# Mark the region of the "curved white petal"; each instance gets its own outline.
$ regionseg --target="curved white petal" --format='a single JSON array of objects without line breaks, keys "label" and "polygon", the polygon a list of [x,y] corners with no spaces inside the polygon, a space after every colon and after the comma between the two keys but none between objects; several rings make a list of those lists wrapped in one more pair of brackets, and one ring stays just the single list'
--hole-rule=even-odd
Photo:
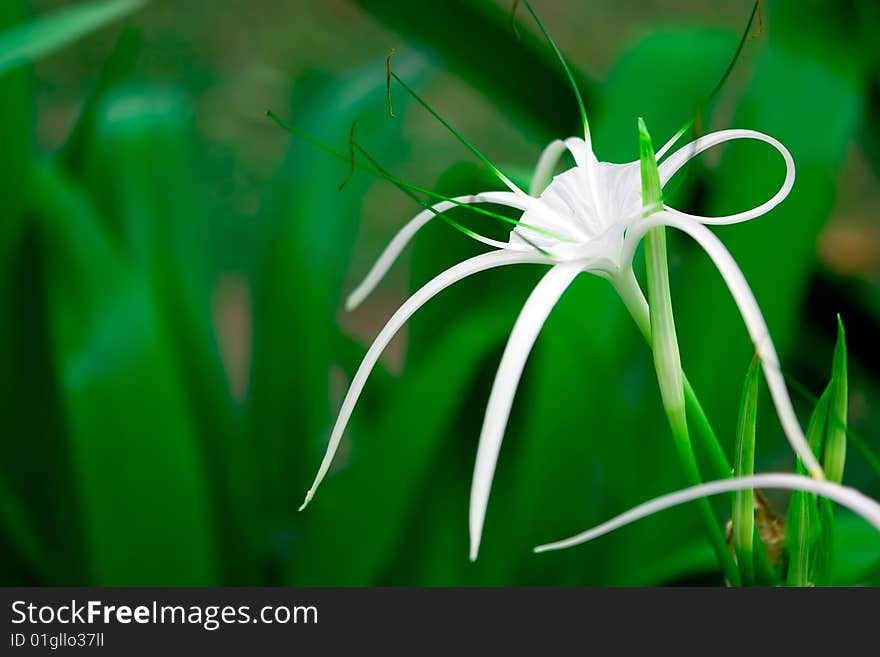
[{"label": "curved white petal", "polygon": [[300,510],[305,508],[328,471],[352,412],[369,375],[382,352],[397,332],[414,313],[429,300],[444,289],[473,274],[489,269],[506,265],[524,263],[546,263],[547,259],[535,253],[530,254],[506,251],[496,251],[476,256],[455,265],[428,282],[408,299],[393,315],[369,348],[351,383],[330,436],[328,447],[315,479],[305,498]]},{"label": "curved white petal", "polygon": [[738,308],[761,361],[764,373],[782,428],[793,449],[813,477],[824,479],[823,471],[806,440],[793,408],[782,374],[778,358],[766,324],[756,300],[744,276],[735,261],[721,241],[706,227],[690,219],[686,219],[666,211],[660,211],[637,225],[627,237],[630,242],[627,248],[634,250],[636,243],[651,228],[661,225],[669,226],[685,232],[697,241],[714,263],[726,284]]},{"label": "curved white petal", "polygon": [[690,124],[683,127],[668,140],[655,154],[655,159],[659,162],[664,156],[679,140],[690,126]]},{"label": "curved white petal", "polygon": [[586,168],[592,159],[595,166],[596,156],[590,157],[592,154],[589,146],[583,139],[576,137],[570,137],[563,142],[575,161],[576,166],[580,168]]},{"label": "curved white petal", "polygon": [[854,511],[880,531],[880,503],[853,488],[828,481],[818,481],[802,475],[783,473],[765,473],[704,483],[661,496],[640,505],[604,523],[570,538],[536,547],[534,552],[542,552],[566,548],[584,543],[663,510],[707,496],[754,488],[800,490],[824,496]]},{"label": "curved white petal", "polygon": [[489,495],[502,440],[515,394],[526,360],[547,317],[564,291],[581,271],[580,264],[571,262],[554,266],[542,279],[530,294],[515,323],[502,356],[490,394],[479,442],[471,490],[469,523],[471,548],[470,553],[471,560],[475,560],[478,553]]},{"label": "curved white petal", "polygon": [[555,140],[546,146],[538,160],[529,188],[529,194],[536,197],[547,187],[552,179],[554,171],[562,155],[566,149],[566,144],[561,140]]},{"label": "curved white petal", "polygon": [[680,217],[689,218],[705,224],[717,225],[737,223],[752,219],[768,212],[782,202],[792,189],[795,177],[795,166],[793,158],[785,146],[772,137],[756,131],[739,129],[720,131],[708,134],[679,149],[659,165],[661,184],[665,185],[672,177],[687,161],[711,147],[727,141],[738,139],[752,139],[765,142],[773,146],[783,157],[786,169],[785,179],[776,194],[767,201],[749,210],[724,216],[708,217],[688,214],[667,206],[667,211]]},{"label": "curved white petal", "polygon": [[[348,297],[345,304],[346,310],[353,310],[372,292],[410,241],[420,229],[439,214],[463,204],[491,203],[510,207],[521,210],[526,210],[528,206],[528,197],[508,192],[485,192],[478,194],[456,197],[451,201],[442,201],[419,213],[400,230],[385,249],[364,279]],[[490,239],[474,233],[472,236],[479,241],[498,249],[510,248],[507,243]]]}]

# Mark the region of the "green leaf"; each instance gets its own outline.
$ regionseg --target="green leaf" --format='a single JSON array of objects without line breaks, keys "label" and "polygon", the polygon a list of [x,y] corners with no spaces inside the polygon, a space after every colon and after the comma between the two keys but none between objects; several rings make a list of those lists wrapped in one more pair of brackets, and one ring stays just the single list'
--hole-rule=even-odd
[{"label": "green leaf", "polygon": [[255,456],[245,440],[242,414],[233,401],[211,321],[213,286],[208,274],[211,251],[211,227],[201,209],[204,205],[200,182],[192,175],[198,170],[191,107],[175,93],[146,86],[122,86],[100,95],[91,119],[91,129],[83,133],[77,174],[83,179],[105,218],[104,232],[120,244],[127,261],[145,278],[155,301],[157,320],[168,339],[172,363],[182,381],[184,398],[193,416],[195,432],[200,438],[210,480],[212,499],[216,500],[214,524],[221,533],[219,544],[223,548],[224,582],[254,582],[258,565],[253,558],[258,533],[254,521],[259,506],[256,500]]},{"label": "green leaf", "polygon": [[[254,291],[254,348],[248,416],[251,447],[260,458],[257,466],[262,526],[260,541],[282,562],[275,565],[285,570],[292,555],[288,538],[307,515],[320,513],[319,505],[304,514],[295,513],[323,455],[335,410],[331,397],[331,368],[340,361],[338,315],[364,198],[376,181],[358,170],[342,191],[338,189],[348,170],[348,166],[290,135],[266,119],[266,133],[290,145],[285,161],[268,192],[258,218],[261,240]],[[386,157],[399,143],[400,122],[387,117],[384,61],[379,60],[340,79],[322,82],[320,87],[299,85],[292,112],[272,108],[297,128],[345,153],[351,124],[357,119],[359,141],[387,168],[391,164]],[[396,58],[396,70],[411,80],[421,79],[425,64],[416,54]],[[402,96],[396,102],[403,109],[406,99]],[[326,491],[320,489],[316,504]]]},{"label": "green leaf", "polygon": [[877,577],[880,572],[880,542],[877,538],[877,530],[858,516],[848,511],[839,511],[836,516],[834,527],[833,584],[837,586],[848,586],[870,584],[877,585]]},{"label": "green leaf", "polygon": [[[756,355],[752,361],[747,373],[743,389],[735,448],[734,477],[740,477],[754,475],[755,441],[760,361]],[[735,492],[731,518],[732,542],[743,584],[749,586],[755,582],[755,571],[753,549],[755,542],[755,506],[754,491],[752,489]]]},{"label": "green leaf", "polygon": [[[862,57],[849,40],[850,16],[829,5],[810,4],[816,11],[804,12],[801,3],[783,0],[772,5],[771,29],[766,32],[767,41],[756,59],[753,73],[732,120],[719,128],[753,129],[775,137],[791,151],[796,167],[796,182],[788,198],[768,215],[738,225],[719,227],[716,231],[740,266],[761,307],[785,371],[786,355],[802,326],[800,309],[815,266],[816,240],[835,203],[837,178],[861,119],[861,95],[864,87]],[[717,372],[732,371],[754,351],[739,314],[713,265],[689,243],[683,244],[681,280],[687,281],[677,298],[677,315],[685,368],[708,413],[717,427],[734,426],[737,385],[730,377],[718,377]],[[719,164],[711,169],[700,206],[677,205],[680,209],[712,216],[741,210],[761,204],[777,190],[783,178],[782,158],[764,143],[743,141],[723,147]],[[759,461],[770,450],[769,440],[757,443]],[[777,459],[786,451],[781,440],[775,441]],[[826,28],[842,20],[848,23],[838,31]]]},{"label": "green leaf", "polygon": [[58,10],[50,14],[27,21],[0,33],[0,75],[17,66],[41,58],[106,25],[125,16],[144,5],[144,0],[100,0]]},{"label": "green leaf", "polygon": [[828,424],[825,437],[823,468],[828,479],[838,483],[842,483],[846,454],[847,428],[848,394],[846,341],[842,320],[838,317],[838,333],[832,368],[832,376],[829,385],[830,390]]},{"label": "green leaf", "polygon": [[[827,425],[825,430],[823,468],[829,480],[841,483],[843,479],[847,442],[848,389],[846,342],[842,320],[838,317],[838,335],[834,353],[831,380],[828,387],[829,392]],[[819,502],[822,530],[814,579],[817,586],[824,586],[830,584],[833,559],[834,543],[835,504],[827,498],[821,498]]]},{"label": "green leaf", "polygon": [[[792,586],[806,586],[815,584],[814,577],[817,556],[816,545],[822,532],[822,521],[819,515],[818,500],[815,494],[802,491],[794,491],[791,496],[785,524],[786,538],[786,547],[789,557],[788,584]],[[821,449],[828,418],[830,390],[826,389],[815,408],[807,428],[806,437],[813,452],[818,455]],[[798,459],[797,470],[799,474],[807,474],[805,466]]]},{"label": "green leaf", "polygon": [[[407,527],[425,514],[422,490],[434,490],[439,482],[435,465],[457,440],[456,419],[467,400],[462,395],[471,385],[486,357],[509,331],[509,323],[503,312],[466,318],[450,330],[436,336],[435,343],[414,367],[408,367],[403,376],[385,388],[384,411],[375,421],[350,432],[351,453],[343,467],[327,481],[311,506],[303,514],[305,519],[288,580],[297,585],[375,585],[405,555],[419,563],[418,572],[429,572],[434,561],[451,556],[454,561],[466,564],[467,542],[463,534],[451,552],[437,549],[436,545],[403,540]],[[428,584],[424,575],[413,575],[415,584]],[[450,525],[441,523],[433,528],[446,532]]]},{"label": "green leaf", "polygon": [[[82,578],[80,546],[69,538],[78,534],[76,510],[69,499],[61,499],[36,482],[51,480],[62,490],[69,482],[64,432],[60,419],[60,406],[51,365],[42,291],[42,276],[35,270],[43,259],[27,209],[32,190],[34,102],[32,78],[29,70],[23,67],[0,74],[0,105],[3,109],[3,119],[0,123],[0,178],[3,182],[3,218],[0,222],[0,316],[15,319],[0,324],[0,409],[6,440],[0,440],[0,539],[5,557],[20,567],[12,569],[8,583],[38,583],[71,584]],[[0,1],[0,31],[25,19],[28,13],[23,0]]]},{"label": "green leaf", "polygon": [[[4,197],[4,221],[0,222],[0,260],[6,263],[20,233],[22,222],[21,211],[24,204],[23,198],[28,188],[32,162],[33,118],[33,92],[30,71],[24,70],[0,72],[0,99],[3,109],[3,119],[0,123],[0,147],[4,155],[0,163],[0,178],[5,182]],[[0,31],[23,19],[27,15],[24,0],[8,0],[0,5]]]},{"label": "green leaf", "polygon": [[[688,121],[694,118],[697,109],[725,71],[736,49],[737,37],[733,31],[713,29],[673,28],[654,28],[621,54],[608,74],[601,88],[601,102],[598,106],[598,115],[591,118],[593,124],[602,123],[594,138],[594,147],[600,161],[619,162],[633,161],[638,158],[638,142],[634,137],[634,127],[638,117],[643,117],[659,144],[663,143]],[[677,84],[669,85],[667,74],[675,71]],[[712,116],[706,115],[703,120],[708,121]]]},{"label": "green leaf", "polygon": [[43,540],[32,523],[31,517],[23,500],[19,499],[16,491],[12,490],[4,476],[0,480],[0,527],[14,551],[34,574],[46,582],[52,582],[51,559]]},{"label": "green leaf", "polygon": [[[508,298],[512,314],[524,298],[525,293],[536,281],[541,269],[534,267],[506,267],[479,273],[481,295],[477,298],[468,285],[457,285],[446,290],[410,320],[407,345],[407,357],[416,362],[428,351],[438,335],[452,328],[472,310],[481,311],[481,299]],[[484,246],[454,230],[443,221],[432,221],[420,230],[414,242],[410,271],[411,289],[415,290],[436,275],[457,263],[485,251]],[[451,165],[440,177],[435,188],[441,193],[450,196],[465,195],[498,188],[498,183],[485,169],[474,163],[460,162]],[[510,226],[485,216],[475,214],[463,208],[456,208],[444,214],[460,224],[479,232],[501,240],[506,239]],[[499,206],[484,206],[494,211],[514,216],[515,213]],[[511,314],[511,328],[516,315]]]},{"label": "green leaf", "polygon": [[143,44],[143,36],[130,26],[122,30],[108,58],[104,61],[97,81],[89,93],[66,142],[61,151],[59,158],[68,171],[73,173],[85,165],[86,151],[94,139],[95,124],[99,114],[105,107],[108,94],[126,82],[132,75]]},{"label": "green leaf", "polygon": [[[357,0],[359,5],[414,44],[426,44],[443,59],[444,70],[456,73],[493,101],[501,111],[516,113],[533,132],[548,137],[567,135],[576,127],[580,131],[576,103],[569,84],[551,49],[529,31],[521,29],[522,39],[518,40],[511,26],[509,13],[495,4],[474,0],[449,0],[431,5],[430,10],[421,5],[404,0]],[[582,76],[576,75],[581,87],[590,86]],[[589,90],[586,95],[587,110],[591,110]],[[556,111],[549,108],[567,108],[571,111]]]},{"label": "green leaf", "polygon": [[185,405],[183,386],[148,283],[143,274],[123,260],[102,231],[92,206],[63,176],[49,169],[41,171],[36,208],[48,257],[46,261],[46,291],[54,361],[70,439],[70,461],[76,488],[70,493],[81,506],[90,571],[86,581],[99,585],[213,584],[217,582],[217,555],[203,458],[193,432],[193,421]]}]

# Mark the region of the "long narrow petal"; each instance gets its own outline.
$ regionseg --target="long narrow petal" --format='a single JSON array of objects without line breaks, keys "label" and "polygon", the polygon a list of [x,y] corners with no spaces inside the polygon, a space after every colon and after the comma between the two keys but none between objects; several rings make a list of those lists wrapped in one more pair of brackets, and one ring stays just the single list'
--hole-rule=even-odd
[{"label": "long narrow petal", "polygon": [[690,126],[690,124],[687,124],[676,133],[656,152],[655,156],[658,162],[662,159],[665,155],[679,140]]},{"label": "long narrow petal", "polygon": [[314,481],[307,494],[300,511],[308,504],[329,469],[355,405],[370,373],[378,360],[379,356],[397,332],[418,309],[442,290],[471,275],[489,269],[506,265],[522,263],[546,263],[547,259],[534,252],[530,254],[505,251],[497,251],[479,255],[457,264],[431,280],[410,297],[394,314],[371,345],[357,371],[345,397],[335,424],[332,430],[327,450]]},{"label": "long narrow petal", "polygon": [[548,186],[552,179],[554,171],[562,155],[566,149],[566,144],[561,140],[555,140],[546,146],[538,160],[529,188],[529,194],[534,197],[539,196],[544,189]]},{"label": "long narrow petal", "polygon": [[[591,152],[589,147],[583,139],[576,137],[570,137],[563,142],[575,161],[576,166],[580,168],[586,168],[590,161]],[[595,155],[592,159],[595,165]]]},{"label": "long narrow petal", "polygon": [[737,264],[721,241],[706,227],[690,219],[686,219],[663,210],[653,215],[639,224],[627,236],[629,249],[634,249],[637,242],[650,228],[660,225],[666,225],[683,231],[697,241],[714,263],[729,289],[738,308],[761,361],[765,377],[782,427],[793,449],[812,476],[822,479],[824,475],[822,469],[807,442],[792,405],[782,374],[777,354],[764,319],[753,293]]},{"label": "long narrow petal", "polygon": [[529,190],[530,195],[536,197],[540,195],[552,180],[554,171],[566,149],[572,156],[578,169],[586,170],[589,163],[589,148],[583,139],[572,137],[564,140],[556,140],[550,143],[543,151],[538,161]]},{"label": "long narrow petal", "polygon": [[818,481],[802,475],[783,473],[766,473],[755,475],[708,482],[658,497],[642,504],[604,523],[570,538],[536,547],[534,552],[542,552],[567,548],[587,542],[622,527],[666,509],[708,496],[753,488],[793,490],[801,490],[824,496],[856,512],[880,531],[880,503],[853,488],[828,481]]},{"label": "long narrow petal", "polygon": [[[457,197],[450,201],[442,201],[419,213],[398,232],[377,260],[364,279],[346,300],[346,310],[353,310],[372,292],[416,233],[439,213],[455,208],[458,204],[491,203],[515,208],[521,210],[527,209],[526,197],[507,192],[487,192],[477,194]],[[478,235],[474,233],[473,237],[486,244],[498,249],[508,248],[509,244]]]},{"label": "long narrow petal", "polygon": [[743,222],[765,214],[782,202],[792,189],[795,177],[795,166],[793,158],[785,146],[772,137],[756,131],[738,129],[714,132],[704,136],[679,149],[671,155],[659,166],[662,184],[665,185],[680,168],[689,160],[707,149],[724,142],[739,139],[753,139],[770,144],[782,155],[786,168],[785,178],[781,187],[769,200],[749,210],[719,217],[707,217],[689,214],[667,207],[667,211],[681,217],[693,219],[705,224],[719,225]]},{"label": "long narrow petal", "polygon": [[504,351],[490,394],[479,442],[471,490],[470,507],[470,558],[475,561],[478,553],[489,495],[502,440],[517,387],[527,358],[546,319],[564,291],[581,271],[581,264],[570,262],[554,266],[542,279],[530,294],[515,323]]}]

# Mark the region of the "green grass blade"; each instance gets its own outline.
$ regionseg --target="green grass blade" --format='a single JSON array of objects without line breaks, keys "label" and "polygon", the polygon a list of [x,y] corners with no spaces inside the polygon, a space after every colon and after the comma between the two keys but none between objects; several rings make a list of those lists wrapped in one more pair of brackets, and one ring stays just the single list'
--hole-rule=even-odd
[{"label": "green grass blade", "polygon": [[[817,496],[813,494],[801,491],[794,491],[791,496],[786,519],[786,547],[789,557],[789,566],[787,581],[790,586],[806,586],[814,584],[813,577],[815,567],[816,543],[821,533],[821,520],[819,516]],[[827,388],[816,405],[809,422],[806,435],[809,444],[814,453],[819,454],[822,446],[828,415],[830,394]],[[796,468],[799,474],[806,474],[807,470],[799,460]]]},{"label": "green grass blade", "polygon": [[[834,353],[831,380],[829,384],[828,417],[824,445],[823,467],[829,480],[842,483],[847,444],[848,392],[847,359],[846,340],[842,321],[838,315],[838,335]],[[831,581],[835,546],[835,504],[824,497],[818,501],[822,527],[822,533],[817,550],[817,562],[814,580],[817,586],[829,585]]]},{"label": "green grass blade", "polygon": [[846,455],[848,396],[847,355],[845,334],[842,320],[838,316],[838,335],[834,353],[830,389],[828,425],[825,440],[823,468],[828,479],[838,483],[842,483]]},{"label": "green grass blade", "polygon": [[61,175],[49,169],[41,171],[36,210],[47,251],[45,282],[54,364],[63,403],[75,490],[67,492],[80,504],[90,572],[85,581],[97,585],[208,585],[217,583],[218,560],[203,457],[193,433],[193,421],[185,405],[182,383],[149,286],[142,273],[125,262],[103,232],[90,202]]},{"label": "green grass blade", "polygon": [[[735,448],[734,477],[754,475],[755,441],[760,362],[756,356],[751,362],[744,385]],[[755,543],[755,505],[754,492],[752,489],[735,492],[731,518],[732,524],[732,542],[737,558],[737,562],[744,586],[752,585],[755,581],[755,572],[753,548]]]},{"label": "green grass blade", "polygon": [[155,301],[157,322],[168,339],[170,357],[182,383],[184,398],[194,420],[193,429],[206,460],[219,544],[221,548],[225,582],[253,582],[261,565],[254,560],[257,532],[253,524],[257,508],[254,456],[243,436],[244,428],[240,410],[235,406],[212,322],[212,296],[215,292],[210,269],[211,256],[216,250],[212,232],[219,221],[217,214],[207,220],[200,182],[193,174],[199,169],[192,109],[188,102],[173,92],[146,85],[129,85],[112,89],[101,96],[80,151],[81,165],[76,172],[86,185],[106,221],[105,233],[118,239],[126,260],[145,277]]},{"label": "green grass blade", "polygon": [[144,5],[144,0],[103,0],[98,2],[83,3],[77,6],[61,9],[47,15],[32,19],[8,29],[0,35],[0,74],[24,63],[38,59],[104,26],[129,14]]},{"label": "green grass blade", "polygon": [[[41,277],[35,273],[35,263],[44,260],[29,212],[34,162],[34,86],[30,69],[22,67],[0,74],[0,106],[4,115],[0,125],[0,177],[2,181],[3,217],[0,226],[0,315],[10,320],[0,323],[0,415],[4,422],[3,438],[0,442],[0,478],[3,498],[0,502],[0,550],[10,563],[7,583],[71,584],[83,580],[79,542],[70,538],[78,535],[78,518],[72,501],[55,496],[39,481],[54,481],[60,489],[68,485],[66,442],[49,351]],[[0,1],[0,33],[26,19],[29,3],[22,0]]]}]

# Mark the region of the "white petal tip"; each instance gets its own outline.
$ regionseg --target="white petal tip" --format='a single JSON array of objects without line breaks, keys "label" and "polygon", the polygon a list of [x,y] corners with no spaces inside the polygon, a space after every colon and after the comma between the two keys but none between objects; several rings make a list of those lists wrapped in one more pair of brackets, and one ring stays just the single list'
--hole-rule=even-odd
[{"label": "white petal tip", "polygon": [[469,558],[471,562],[475,562],[477,559],[479,551],[479,543],[471,545],[470,551]]},{"label": "white petal tip", "polygon": [[356,295],[351,295],[346,299],[344,307],[346,312],[350,312],[356,309],[360,305],[361,299],[354,296]]},{"label": "white petal tip", "polygon": [[307,494],[305,499],[299,508],[297,512],[302,512],[308,506],[312,499],[313,495],[313,491],[310,490]]},{"label": "white petal tip", "polygon": [[824,472],[821,467],[817,466],[813,466],[808,468],[808,472],[813,479],[820,481],[825,481],[826,479]]}]

